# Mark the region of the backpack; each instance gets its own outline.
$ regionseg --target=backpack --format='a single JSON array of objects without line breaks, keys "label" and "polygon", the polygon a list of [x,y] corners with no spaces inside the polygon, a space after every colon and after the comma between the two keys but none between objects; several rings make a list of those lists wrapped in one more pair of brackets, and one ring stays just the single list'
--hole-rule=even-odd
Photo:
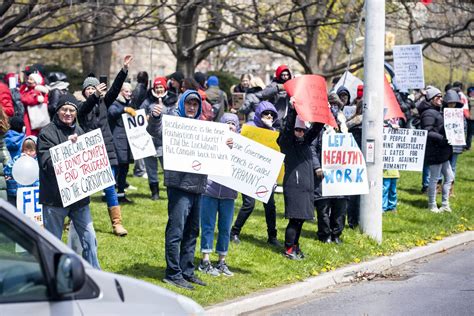
[{"label": "backpack", "polygon": [[205,100],[202,100],[202,106],[200,118],[202,120],[209,121],[213,121],[214,117],[214,113],[213,108],[211,104]]}]

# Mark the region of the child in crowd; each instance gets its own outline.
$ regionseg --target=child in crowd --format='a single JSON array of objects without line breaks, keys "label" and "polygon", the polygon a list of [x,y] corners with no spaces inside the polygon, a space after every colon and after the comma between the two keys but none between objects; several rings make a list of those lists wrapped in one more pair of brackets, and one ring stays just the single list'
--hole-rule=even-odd
[{"label": "child in crowd", "polygon": [[[24,187],[24,185],[18,184],[13,177],[12,170],[14,165],[18,159],[24,155],[26,155],[36,159],[36,151],[37,137],[32,135],[26,137],[23,142],[21,146],[21,153],[11,159],[4,168],[4,172],[7,184],[7,190],[8,200],[11,204],[16,206],[16,202],[17,190],[18,187]],[[36,180],[34,184],[28,185],[32,187],[39,186],[39,180]]]},{"label": "child in crowd", "polygon": [[[213,276],[217,276],[221,274],[225,276],[234,276],[227,266],[225,260],[228,250],[230,239],[230,231],[233,219],[234,207],[235,200],[237,197],[237,192],[225,186],[219,184],[208,179],[206,190],[201,199],[201,210],[200,214],[201,224],[201,250],[203,258],[198,268],[199,271]],[[229,129],[233,132],[238,132],[239,128],[239,119],[236,114],[228,113],[224,113],[219,122],[229,124]],[[219,259],[215,269],[211,264],[209,256],[213,248],[213,242],[216,219],[218,214],[218,235],[216,247],[216,251],[219,255]]]},{"label": "child in crowd", "polygon": [[281,149],[281,152],[285,154],[284,165],[285,163],[285,173],[283,181],[285,209],[285,217],[289,219],[285,234],[285,250],[284,254],[288,259],[295,260],[304,258],[304,255],[299,246],[299,239],[304,221],[314,219],[313,195],[314,185],[312,157],[310,145],[320,132],[324,125],[321,123],[314,123],[312,127],[308,130],[303,121],[298,117],[293,104],[293,100],[290,100],[290,104],[285,122],[277,141]]},{"label": "child in crowd", "polygon": [[[383,177],[382,206],[383,212],[392,211],[396,211],[397,204],[398,200],[397,199],[397,181],[399,177],[400,179],[400,174],[398,170],[383,170]],[[385,122],[385,126],[390,128],[399,129],[399,119],[393,118]]]}]

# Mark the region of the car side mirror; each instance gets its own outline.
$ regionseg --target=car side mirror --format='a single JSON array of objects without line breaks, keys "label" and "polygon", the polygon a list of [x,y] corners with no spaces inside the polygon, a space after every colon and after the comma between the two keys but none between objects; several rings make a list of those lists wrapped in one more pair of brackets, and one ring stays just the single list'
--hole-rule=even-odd
[{"label": "car side mirror", "polygon": [[55,284],[56,282],[56,291],[59,296],[61,296],[79,291],[85,283],[86,278],[83,264],[77,256],[69,254],[62,254],[57,262]]}]

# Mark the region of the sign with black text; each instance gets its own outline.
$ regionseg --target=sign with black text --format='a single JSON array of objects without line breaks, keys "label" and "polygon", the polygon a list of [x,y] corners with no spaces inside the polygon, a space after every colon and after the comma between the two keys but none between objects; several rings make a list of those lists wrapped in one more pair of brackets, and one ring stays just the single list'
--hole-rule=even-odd
[{"label": "sign with black text", "polygon": [[126,132],[127,137],[129,144],[134,160],[142,159],[143,158],[156,155],[156,150],[151,136],[146,130],[148,124],[147,123],[146,114],[144,109],[139,109],[141,110],[136,110],[136,115],[132,116],[127,113],[122,114],[122,118]]},{"label": "sign with black text", "polygon": [[384,164],[383,169],[390,170],[422,171],[425,151],[426,147],[427,134],[427,130],[407,129],[400,128],[396,129],[384,127],[383,134],[383,162]]}]

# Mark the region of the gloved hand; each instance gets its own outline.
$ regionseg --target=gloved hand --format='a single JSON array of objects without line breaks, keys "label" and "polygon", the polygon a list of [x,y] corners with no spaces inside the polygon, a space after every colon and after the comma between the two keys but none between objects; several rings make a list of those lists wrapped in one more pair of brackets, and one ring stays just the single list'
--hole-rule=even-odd
[{"label": "gloved hand", "polygon": [[136,112],[135,109],[134,109],[131,107],[125,107],[124,110],[124,112],[129,114],[130,115],[134,117],[136,116]]},{"label": "gloved hand", "polygon": [[39,104],[43,103],[45,99],[43,95],[42,96],[41,94],[37,96],[37,100]]}]

